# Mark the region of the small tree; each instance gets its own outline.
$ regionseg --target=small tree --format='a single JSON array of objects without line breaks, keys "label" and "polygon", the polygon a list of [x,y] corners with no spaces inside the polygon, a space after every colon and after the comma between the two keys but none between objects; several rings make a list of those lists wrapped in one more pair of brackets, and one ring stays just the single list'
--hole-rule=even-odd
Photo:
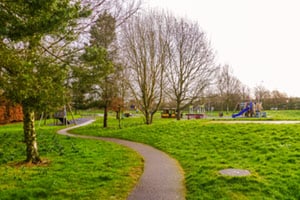
[{"label": "small tree", "polygon": [[91,92],[101,99],[101,104],[104,108],[104,114],[103,127],[107,127],[108,109],[115,92],[115,88],[113,74],[114,70],[113,59],[115,53],[115,49],[110,48],[112,44],[116,37],[115,31],[116,27],[116,20],[108,13],[105,12],[99,16],[95,24],[91,28],[90,33],[91,37],[90,41],[91,45],[86,49],[86,53],[82,56],[86,62],[87,66],[92,73],[92,88]]},{"label": "small tree", "polygon": [[116,111],[116,119],[118,119],[118,121],[121,117],[120,115],[121,113],[124,109],[124,101],[123,99],[119,97],[114,97],[116,98],[113,98],[111,102],[110,109],[114,111],[115,113]]},{"label": "small tree", "polygon": [[75,76],[70,78],[73,94],[73,98],[78,103],[83,99],[77,98],[84,96],[84,99],[88,99],[96,103],[104,109],[104,114],[103,127],[107,127],[108,106],[110,106],[112,98],[118,95],[119,72],[120,68],[116,61],[117,50],[118,48],[116,41],[116,30],[118,26],[123,23],[139,9],[140,4],[140,0],[129,0],[125,2],[124,0],[109,0],[95,1],[89,0],[83,2],[90,4],[93,10],[92,15],[93,17],[86,21],[87,25],[83,22],[83,27],[90,27],[88,34],[83,34],[84,38],[89,41],[87,46],[84,51],[84,55],[80,56],[82,62],[79,66],[78,60],[74,59],[76,63],[73,70]]}]

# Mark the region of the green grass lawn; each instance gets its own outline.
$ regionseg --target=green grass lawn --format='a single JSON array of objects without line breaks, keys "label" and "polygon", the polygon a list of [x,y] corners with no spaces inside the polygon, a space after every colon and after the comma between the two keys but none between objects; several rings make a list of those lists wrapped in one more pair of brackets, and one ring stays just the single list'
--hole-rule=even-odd
[{"label": "green grass lawn", "polygon": [[[148,126],[143,124],[143,119],[138,115],[120,120],[122,129],[119,129],[119,122],[113,118],[113,112],[108,121],[109,128],[102,129],[102,117],[93,124],[72,131],[78,134],[115,137],[146,143],[166,152],[179,161],[184,169],[185,173],[188,200],[201,199],[293,199],[300,200],[300,125],[234,124],[215,123],[211,120],[188,120],[160,119],[158,114],[154,120],[154,124]],[[12,124],[0,127],[0,199],[119,199],[125,199],[142,172],[142,160],[135,152],[115,144],[105,142],[73,138],[57,135],[56,131],[63,127],[45,126],[37,129],[40,155],[46,163],[39,166],[32,166],[21,164],[21,161],[25,159],[25,146],[23,142],[22,124]],[[267,120],[300,120],[300,111],[269,111]],[[249,170],[252,174],[247,177],[230,177],[220,175],[218,171],[226,168],[239,168]]]},{"label": "green grass lawn", "polygon": [[[122,129],[117,129],[117,120],[110,118],[109,123],[110,128],[104,129],[101,128],[101,120],[89,126],[74,130],[74,132],[82,134],[123,138],[148,144],[164,151],[168,153],[180,162],[185,172],[187,192],[187,199],[254,199],[300,199],[300,125],[240,124],[225,124],[215,123],[209,120],[186,120],[178,121],[171,119],[156,120],[152,125],[143,125],[139,118],[127,118],[122,121]],[[231,177],[220,175],[219,170],[227,168],[237,168],[246,169],[251,172],[251,176],[245,177]]]},{"label": "green grass lawn", "polygon": [[268,118],[280,120],[300,120],[300,110],[274,110],[270,111],[267,111]]},{"label": "green grass lawn", "polygon": [[262,120],[300,120],[300,110],[268,110],[262,112],[266,112],[267,117],[262,117],[258,118],[254,117],[238,117],[233,119],[231,114],[235,114],[239,112],[238,111],[232,112],[233,111],[226,113],[227,112],[223,112],[224,117],[219,117],[219,112],[207,112],[205,113],[206,115],[209,119],[220,120],[247,120],[251,121]]},{"label": "green grass lawn", "polygon": [[23,142],[23,137],[22,124],[11,124],[0,127],[0,200],[50,199],[125,199],[131,190],[135,185],[142,171],[142,161],[141,157],[131,150],[115,144],[105,142],[73,138],[57,135],[56,132],[60,127],[43,126],[37,130],[38,136],[39,151],[45,163],[38,166],[27,165],[21,163],[25,158],[25,146]]}]

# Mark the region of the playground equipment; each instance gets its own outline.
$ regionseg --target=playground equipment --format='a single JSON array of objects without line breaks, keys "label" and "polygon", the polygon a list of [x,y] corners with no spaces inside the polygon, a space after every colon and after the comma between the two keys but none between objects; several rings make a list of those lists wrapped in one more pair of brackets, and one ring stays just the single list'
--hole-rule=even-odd
[{"label": "playground equipment", "polygon": [[[186,113],[187,119],[201,119],[205,117],[205,105],[203,104],[204,105],[195,106],[197,107],[191,106],[189,108],[189,112],[187,115]],[[193,112],[196,111],[196,113]]]},{"label": "playground equipment", "polygon": [[253,116],[253,103],[251,102],[249,103],[242,103],[240,104],[241,110],[239,113],[235,114],[232,115],[233,118],[235,118],[239,116],[242,116],[244,114],[247,116]]},{"label": "playground equipment", "polygon": [[[53,117],[58,120],[64,125],[68,125],[72,123],[67,119],[67,109],[65,105],[63,109],[56,112]],[[71,108],[69,104],[68,107],[73,119],[73,122],[76,124],[73,114],[71,110]]]},{"label": "playground equipment", "polygon": [[205,115],[203,114],[186,114],[188,120],[189,119],[201,119],[205,117]]},{"label": "playground equipment", "polygon": [[266,113],[264,112],[262,112],[263,106],[262,108],[262,103],[254,103],[251,101],[249,102],[245,102],[241,103],[236,106],[236,109],[240,109],[240,112],[237,113],[232,115],[232,118],[235,118],[240,116],[251,117],[266,117]]},{"label": "playground equipment", "polygon": [[71,123],[67,120],[66,113],[64,110],[59,110],[61,111],[56,111],[58,112],[54,113],[54,119],[58,119],[61,123],[65,125],[69,124]]},{"label": "playground equipment", "polygon": [[177,117],[177,113],[176,109],[172,108],[164,108],[163,110],[162,108],[161,117],[162,118],[175,118]]}]

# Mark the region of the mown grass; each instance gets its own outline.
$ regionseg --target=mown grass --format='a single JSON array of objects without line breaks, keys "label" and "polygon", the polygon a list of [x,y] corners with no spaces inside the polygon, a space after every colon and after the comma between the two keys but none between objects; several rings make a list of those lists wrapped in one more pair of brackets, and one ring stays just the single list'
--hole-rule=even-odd
[{"label": "mown grass", "polygon": [[267,111],[268,118],[280,120],[300,120],[300,110],[270,110],[272,111]]},{"label": "mown grass", "polygon": [[43,126],[37,130],[38,136],[39,151],[44,161],[43,164],[37,166],[21,163],[25,158],[25,147],[23,140],[22,124],[11,124],[0,127],[0,200],[37,199],[125,199],[131,190],[135,185],[142,171],[142,158],[134,152],[121,146],[110,143],[84,139],[80,139],[57,135],[56,130],[63,127]]},{"label": "mown grass", "polygon": [[[127,118],[122,121],[123,128],[118,130],[117,121],[111,118],[109,122],[111,128],[101,129],[101,119],[95,123],[87,127],[83,127],[73,131],[81,134],[101,136],[116,137],[140,142],[148,144],[164,151],[168,153],[180,162],[185,172],[187,192],[187,199],[193,200],[200,199],[294,199],[300,199],[300,125],[240,124],[225,124],[215,123],[209,120],[186,120],[178,121],[171,119],[157,120],[151,125],[142,125],[138,119],[134,118]],[[238,168],[250,170],[251,175],[246,177],[232,177],[220,175],[219,170],[227,168]]]},{"label": "mown grass", "polygon": [[232,121],[233,120],[237,121],[237,120],[256,121],[265,121],[284,120],[300,120],[300,110],[268,110],[262,112],[266,112],[267,117],[242,117],[240,116],[236,118],[232,118],[232,114],[234,114],[238,113],[238,111],[232,112],[233,111],[227,112],[221,112],[223,113],[223,117],[219,117],[219,112],[216,111],[212,112],[206,112],[205,115],[207,119],[214,120],[223,120],[227,121],[228,120]]}]

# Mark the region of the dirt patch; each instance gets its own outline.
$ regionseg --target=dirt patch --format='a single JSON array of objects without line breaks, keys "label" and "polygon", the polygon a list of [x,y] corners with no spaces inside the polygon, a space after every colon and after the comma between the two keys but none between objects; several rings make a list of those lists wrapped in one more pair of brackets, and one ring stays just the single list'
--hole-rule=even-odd
[{"label": "dirt patch", "polygon": [[31,162],[27,162],[23,161],[10,163],[8,165],[15,168],[28,167],[26,168],[37,167],[46,167],[50,165],[51,161],[47,159],[42,159],[42,162],[36,164]]}]

